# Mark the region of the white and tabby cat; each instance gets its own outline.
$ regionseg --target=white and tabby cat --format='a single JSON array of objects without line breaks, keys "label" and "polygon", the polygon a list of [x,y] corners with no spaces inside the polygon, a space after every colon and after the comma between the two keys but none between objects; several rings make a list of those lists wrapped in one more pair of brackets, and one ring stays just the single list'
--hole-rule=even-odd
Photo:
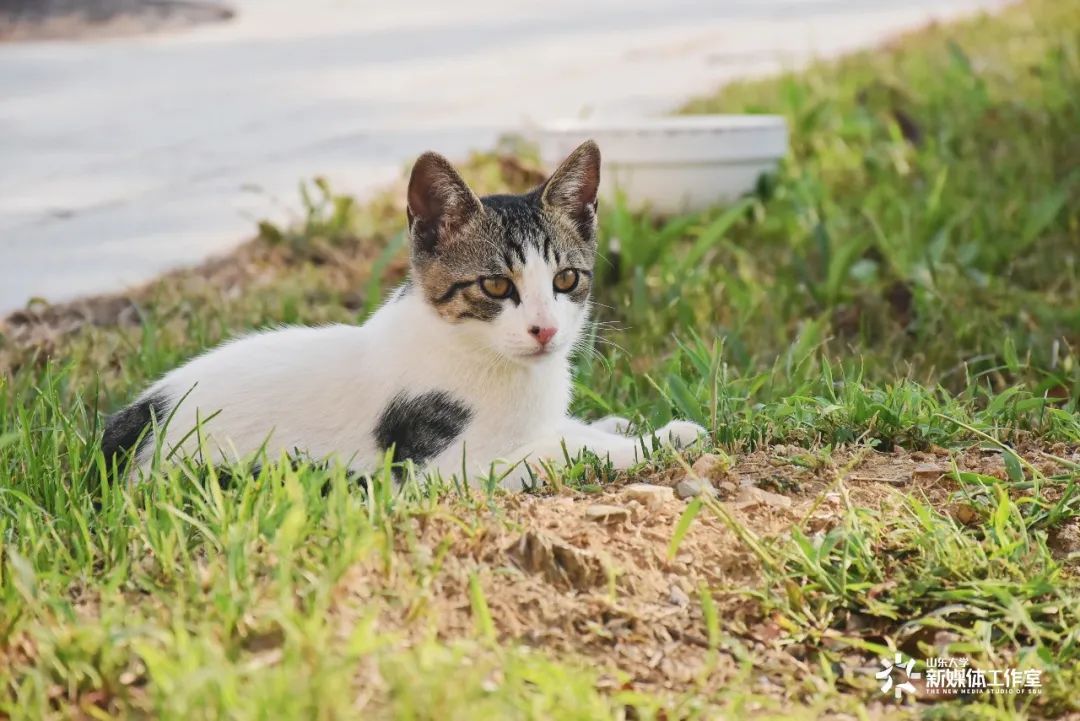
[{"label": "white and tabby cat", "polygon": [[[573,456],[586,448],[623,469],[640,460],[640,439],[626,436],[627,422],[614,418],[590,424],[567,416],[571,392],[570,354],[587,321],[596,247],[596,198],[600,175],[600,151],[591,140],[580,146],[542,186],[527,194],[477,197],[442,156],[426,152],[414,165],[407,194],[412,275],[363,326],[295,327],[262,332],[235,339],[170,372],[144,392],[136,402],[108,419],[102,447],[108,457],[130,450],[137,465],[145,468],[152,454],[154,428],[163,434],[163,450],[193,453],[199,448],[193,429],[200,420],[205,444],[225,462],[266,450],[270,458],[297,451],[315,459],[337,459],[360,473],[371,471],[391,446],[396,460],[411,459],[419,468],[438,471],[445,479],[467,467],[473,478],[505,472],[504,487],[518,489],[531,478],[525,464],[562,461],[565,449]],[[657,431],[658,439],[684,446],[705,432],[693,423],[675,420]]]}]

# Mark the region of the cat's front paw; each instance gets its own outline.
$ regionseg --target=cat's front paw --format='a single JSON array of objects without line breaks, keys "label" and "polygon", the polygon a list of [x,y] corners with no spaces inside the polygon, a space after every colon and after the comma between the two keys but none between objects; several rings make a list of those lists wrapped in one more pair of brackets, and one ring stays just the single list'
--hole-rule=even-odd
[{"label": "cat's front paw", "polygon": [[656,431],[655,435],[663,445],[670,445],[676,448],[686,448],[707,433],[706,429],[695,423],[683,420],[673,420]]},{"label": "cat's front paw", "polygon": [[628,435],[632,423],[627,419],[623,417],[612,415],[593,422],[589,424],[591,428],[605,432],[620,435]]}]

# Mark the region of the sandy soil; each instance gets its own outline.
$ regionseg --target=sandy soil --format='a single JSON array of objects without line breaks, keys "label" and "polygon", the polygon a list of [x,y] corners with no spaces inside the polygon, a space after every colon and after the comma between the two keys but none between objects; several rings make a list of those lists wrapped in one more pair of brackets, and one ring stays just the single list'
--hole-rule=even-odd
[{"label": "sandy soil", "polygon": [[[713,455],[698,458],[692,472],[669,468],[644,475],[651,485],[610,486],[593,495],[567,491],[545,496],[522,495],[503,499],[496,514],[485,503],[443,505],[397,536],[393,568],[379,559],[354,568],[340,583],[336,611],[344,634],[376,607],[382,629],[407,643],[434,631],[442,639],[467,638],[477,624],[470,603],[470,577],[479,580],[500,640],[521,643],[557,657],[573,657],[629,680],[629,687],[664,692],[704,683],[720,689],[739,675],[738,661],[730,652],[715,653],[705,635],[700,589],[710,588],[723,633],[742,639],[754,653],[760,691],[779,698],[798,693],[786,680],[794,667],[802,667],[808,679],[815,676],[806,648],[792,642],[783,618],[769,616],[746,590],[761,586],[762,563],[751,544],[787,538],[795,527],[812,538],[829,531],[857,508],[899,513],[903,497],[914,495],[947,512],[959,525],[974,526],[987,521],[962,499],[951,468],[1006,478],[1002,454],[987,449],[875,452],[864,449],[839,450],[818,467],[808,467],[804,448],[778,446],[738,455],[730,465]],[[673,556],[668,551],[687,502],[673,489],[690,474],[702,476],[716,489],[716,505],[702,507]],[[873,697],[872,679],[878,658],[849,649],[844,651],[844,683]],[[882,620],[852,613],[840,620],[849,635],[875,640],[885,633],[905,635]],[[1080,549],[1080,525],[1073,521],[1048,539],[1059,558]],[[1034,445],[1021,454],[1045,473],[1061,472],[1060,464]],[[1080,460],[1080,448],[1062,446],[1049,449],[1070,461]]]}]

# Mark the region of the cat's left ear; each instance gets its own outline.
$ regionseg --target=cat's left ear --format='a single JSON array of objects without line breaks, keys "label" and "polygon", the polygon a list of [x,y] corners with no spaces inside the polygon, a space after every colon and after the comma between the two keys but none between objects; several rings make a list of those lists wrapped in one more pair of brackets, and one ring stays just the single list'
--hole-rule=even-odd
[{"label": "cat's left ear", "polygon": [[591,239],[596,221],[597,196],[600,179],[600,170],[601,160],[599,148],[593,140],[587,140],[575,149],[544,184],[541,190],[541,199],[544,206],[564,212],[574,220],[578,227],[583,239]]},{"label": "cat's left ear", "polygon": [[482,211],[481,202],[449,162],[438,153],[428,152],[420,156],[412,168],[407,197],[407,215],[414,242],[423,252],[433,253],[455,241],[459,237],[459,232],[473,216]]}]

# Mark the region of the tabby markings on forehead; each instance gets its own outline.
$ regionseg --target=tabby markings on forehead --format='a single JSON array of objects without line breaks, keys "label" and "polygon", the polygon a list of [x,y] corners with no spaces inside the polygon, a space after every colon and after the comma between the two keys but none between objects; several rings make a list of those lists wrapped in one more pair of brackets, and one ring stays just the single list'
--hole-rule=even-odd
[{"label": "tabby markings on forehead", "polygon": [[507,240],[508,243],[513,251],[517,254],[520,259],[522,264],[526,264],[526,256],[525,251],[523,245],[512,240]]}]

